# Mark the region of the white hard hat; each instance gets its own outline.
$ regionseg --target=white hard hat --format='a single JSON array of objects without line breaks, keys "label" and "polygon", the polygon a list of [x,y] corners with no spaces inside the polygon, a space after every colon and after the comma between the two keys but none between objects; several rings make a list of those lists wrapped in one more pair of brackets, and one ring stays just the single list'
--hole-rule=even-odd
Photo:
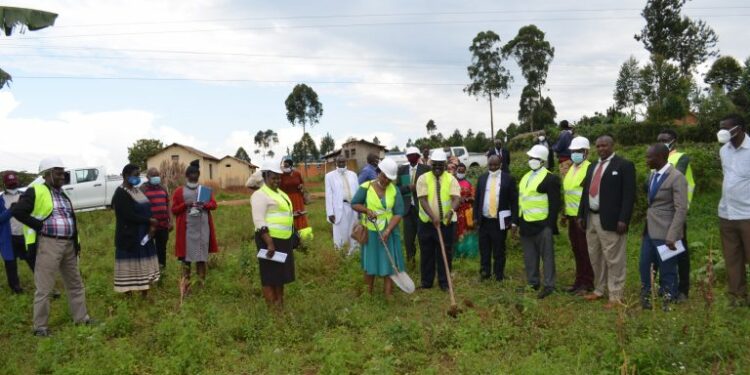
[{"label": "white hard hat", "polygon": [[588,139],[584,137],[580,136],[573,138],[570,144],[569,149],[571,150],[590,149],[590,143]]},{"label": "white hard hat", "polygon": [[421,154],[420,150],[418,148],[411,146],[413,147],[408,147],[406,150],[405,155],[410,155],[414,154],[419,155]]},{"label": "white hard hat", "polygon": [[263,185],[262,170],[258,170],[252,174],[248,179],[246,182],[245,186],[249,188],[258,189]]},{"label": "white hard hat", "polygon": [[533,158],[537,158],[543,160],[541,161],[546,161],[548,157],[549,153],[549,151],[546,146],[538,145],[534,145],[527,153],[527,155]]},{"label": "white hard hat", "polygon": [[64,168],[64,165],[62,161],[59,157],[49,157],[42,160],[39,165],[39,173],[41,173],[54,168]]},{"label": "white hard hat", "polygon": [[437,149],[432,152],[430,159],[435,162],[443,162],[447,161],[447,156],[445,152],[441,149]]},{"label": "white hard hat", "polygon": [[283,173],[280,166],[281,165],[281,161],[279,159],[273,158],[272,159],[264,160],[261,167],[261,171],[269,171],[280,174]]},{"label": "white hard hat", "polygon": [[378,167],[382,173],[384,173],[387,178],[392,181],[397,178],[398,168],[397,163],[393,159],[389,158],[384,158],[378,165]]}]

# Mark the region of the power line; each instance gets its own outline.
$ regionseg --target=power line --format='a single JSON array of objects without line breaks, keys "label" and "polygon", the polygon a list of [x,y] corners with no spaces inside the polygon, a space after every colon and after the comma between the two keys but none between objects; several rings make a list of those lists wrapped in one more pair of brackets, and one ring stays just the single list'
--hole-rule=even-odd
[{"label": "power line", "polygon": [[[239,18],[224,18],[210,19],[133,22],[98,24],[61,25],[56,28],[105,27],[155,25],[197,23],[226,22],[266,21],[281,20],[315,19],[358,18],[416,17],[429,16],[503,14],[514,14],[535,13],[539,14],[560,13],[589,13],[642,11],[642,8],[580,8],[578,9],[550,9],[506,10],[462,11],[411,12],[395,13],[346,14],[316,15],[272,16],[247,17]],[[750,9],[750,6],[717,6],[715,7],[699,7],[685,8],[686,11],[699,10],[719,10],[742,9]]]},{"label": "power line", "polygon": [[[182,33],[201,33],[226,31],[259,30],[298,29],[321,28],[338,28],[361,27],[384,26],[413,26],[459,24],[493,23],[512,22],[554,22],[577,21],[604,21],[630,19],[640,19],[640,16],[628,16],[626,17],[583,17],[531,19],[518,19],[472,20],[434,21],[383,22],[338,24],[298,25],[249,26],[200,29],[166,30],[137,31],[110,33],[82,34],[54,35],[31,37],[21,37],[16,39],[22,40],[63,39],[67,38],[124,36],[165,34]],[[750,14],[719,14],[713,15],[698,16],[705,18],[719,18],[742,17],[750,16]]]}]

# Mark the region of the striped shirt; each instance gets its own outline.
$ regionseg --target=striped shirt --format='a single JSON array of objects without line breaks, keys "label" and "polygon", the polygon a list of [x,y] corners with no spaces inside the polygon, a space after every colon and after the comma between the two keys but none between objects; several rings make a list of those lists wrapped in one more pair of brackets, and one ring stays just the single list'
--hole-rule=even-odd
[{"label": "striped shirt", "polygon": [[169,229],[170,219],[168,204],[169,197],[167,191],[160,185],[155,186],[148,183],[142,185],[142,190],[151,203],[151,207],[152,217],[158,220],[158,224],[157,227],[161,229]]},{"label": "striped shirt", "polygon": [[53,207],[52,213],[43,223],[41,234],[46,236],[68,238],[72,238],[75,232],[75,224],[72,205],[66,196],[58,189],[51,188],[53,189],[49,189],[52,195]]}]

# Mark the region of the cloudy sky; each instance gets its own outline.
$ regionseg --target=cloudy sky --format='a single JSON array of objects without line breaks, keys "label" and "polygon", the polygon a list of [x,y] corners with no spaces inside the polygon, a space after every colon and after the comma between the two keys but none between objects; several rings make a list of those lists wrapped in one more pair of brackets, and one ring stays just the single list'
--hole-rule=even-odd
[{"label": "cloudy sky", "polygon": [[[286,122],[284,101],[295,83],[307,83],[316,90],[325,108],[321,122],[309,131],[316,140],[328,132],[340,143],[348,137],[377,138],[390,147],[424,135],[426,120],[433,119],[445,135],[457,129],[489,132],[489,105],[462,93],[467,82],[468,46],[478,31],[493,29],[504,42],[512,38],[520,27],[533,23],[543,30],[555,49],[545,94],[553,99],[560,119],[576,120],[612,105],[612,90],[620,64],[631,55],[643,61],[648,55],[633,37],[645,24],[639,14],[645,0],[593,1],[380,1],[230,1],[226,0],[8,1],[2,5],[28,7],[60,13],[54,28],[0,38],[0,66],[15,77],[11,87],[0,92],[0,169],[36,170],[39,158],[52,154],[61,156],[70,166],[101,165],[116,171],[127,161],[127,147],[140,138],[158,138],[165,143],[184,142],[221,158],[243,145],[256,160],[252,137],[258,130],[275,129],[281,138],[276,151],[282,153],[301,137],[302,130]],[[720,53],[744,60],[750,53],[745,38],[750,7],[745,0],[693,0],[686,5],[687,15],[706,20],[718,34]],[[494,105],[495,125],[503,127],[516,120],[520,90],[525,83],[513,61],[507,63],[515,77],[510,97]]]}]

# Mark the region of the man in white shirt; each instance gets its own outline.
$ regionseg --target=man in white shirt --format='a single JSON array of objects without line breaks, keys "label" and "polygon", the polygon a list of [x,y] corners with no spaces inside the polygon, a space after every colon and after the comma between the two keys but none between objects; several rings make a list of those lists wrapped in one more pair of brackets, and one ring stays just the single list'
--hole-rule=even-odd
[{"label": "man in white shirt", "polygon": [[352,229],[358,217],[351,207],[351,199],[359,186],[356,174],[346,168],[346,158],[343,156],[337,156],[336,161],[337,169],[326,174],[325,177],[325,190],[326,212],[329,221],[333,226],[333,238],[335,248],[339,250],[343,249],[348,245],[348,255],[351,255],[358,248],[358,243],[351,239],[351,235]]},{"label": "man in white shirt", "polygon": [[720,219],[720,233],[727,272],[729,294],[732,306],[740,306],[749,305],[745,263],[750,262],[750,138],[746,133],[746,124],[743,118],[736,114],[725,117],[720,123],[721,130],[717,133],[718,142],[725,143],[720,150],[721,163],[724,176],[722,187],[722,195],[718,208],[718,215]]}]

